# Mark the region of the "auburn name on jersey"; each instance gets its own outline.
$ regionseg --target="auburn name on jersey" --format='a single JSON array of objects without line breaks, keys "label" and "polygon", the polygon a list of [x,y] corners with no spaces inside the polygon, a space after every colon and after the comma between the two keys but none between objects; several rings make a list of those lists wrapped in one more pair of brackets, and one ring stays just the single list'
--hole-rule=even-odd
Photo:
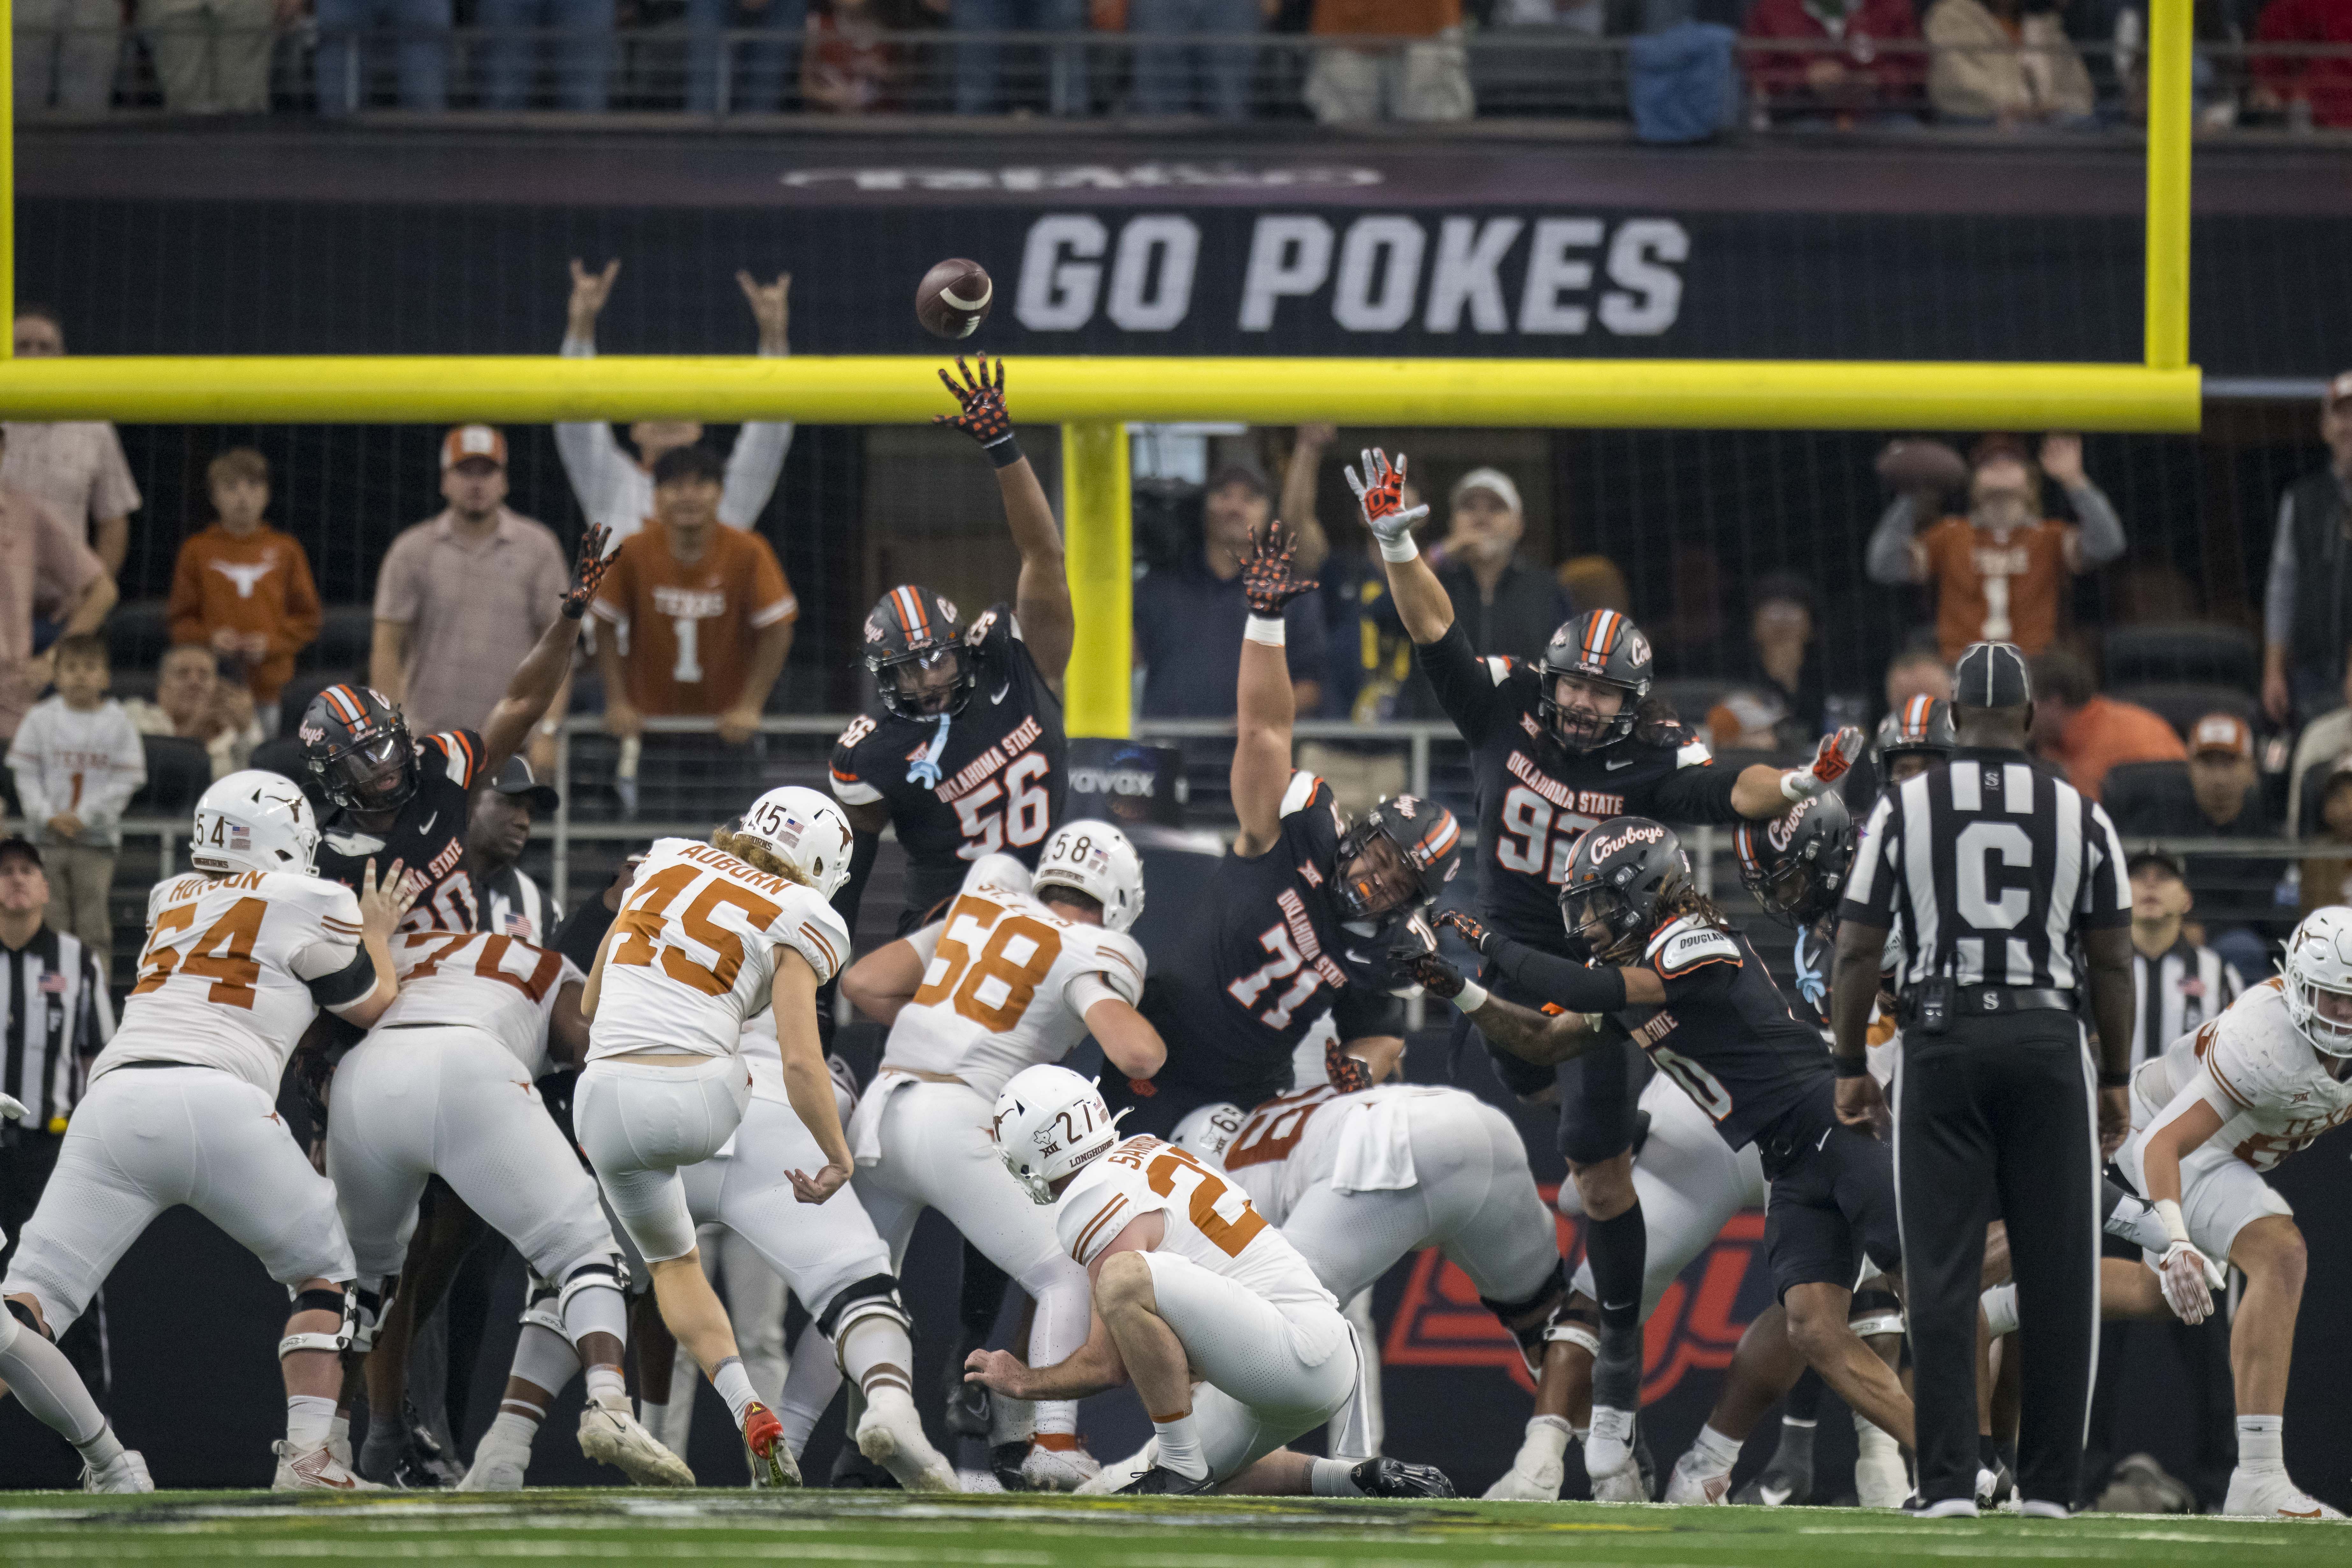
[{"label": "auburn name on jersey", "polygon": [[1061,705],[1032,658],[1011,607],[999,604],[980,616],[966,634],[966,646],[978,668],[975,689],[961,711],[928,720],[908,719],[880,706],[853,721],[837,741],[832,755],[832,793],[846,805],[885,803],[908,860],[908,910],[919,916],[956,891],[974,861],[988,854],[1009,853],[1033,869],[1045,840],[1060,819],[1065,792],[1066,743]]},{"label": "auburn name on jersey", "polygon": [[394,859],[402,862],[416,898],[401,924],[401,931],[472,931],[482,925],[483,906],[466,860],[465,843],[474,786],[482,777],[483,741],[474,730],[458,730],[432,734],[417,744],[417,786],[381,836],[358,827],[348,810],[339,809],[324,822],[315,859],[319,876],[356,889],[371,858],[382,876]]}]

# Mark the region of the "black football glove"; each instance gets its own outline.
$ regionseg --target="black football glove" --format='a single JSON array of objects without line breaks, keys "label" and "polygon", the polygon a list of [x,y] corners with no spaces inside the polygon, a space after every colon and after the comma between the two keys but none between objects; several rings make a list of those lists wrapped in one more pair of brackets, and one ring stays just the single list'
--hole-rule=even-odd
[{"label": "black football glove", "polygon": [[1492,958],[1505,939],[1488,930],[1475,917],[1462,910],[1450,909],[1437,913],[1434,921],[1437,926],[1452,928],[1463,941],[1485,957]]},{"label": "black football glove", "polygon": [[1292,571],[1296,539],[1278,520],[1253,536],[1251,552],[1244,561],[1243,584],[1250,612],[1265,618],[1281,618],[1287,603],[1318,587],[1316,580],[1297,578]]},{"label": "black football glove", "polygon": [[1465,987],[1465,978],[1455,966],[1437,953],[1416,946],[1400,946],[1391,950],[1391,956],[1400,971],[1430,994],[1443,1000],[1450,1000],[1460,995]]},{"label": "black football glove", "polygon": [[944,368],[939,371],[940,379],[961,407],[956,416],[935,416],[933,423],[959,428],[977,442],[996,468],[1006,468],[1022,458],[1004,398],[1004,362],[1000,358],[995,363],[992,382],[987,354],[980,353],[977,377],[961,355],[956,364],[963,379],[961,385]]}]

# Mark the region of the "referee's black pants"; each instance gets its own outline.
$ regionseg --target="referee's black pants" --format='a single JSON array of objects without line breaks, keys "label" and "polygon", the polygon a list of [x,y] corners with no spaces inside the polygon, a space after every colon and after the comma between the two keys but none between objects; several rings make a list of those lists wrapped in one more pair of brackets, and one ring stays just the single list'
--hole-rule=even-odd
[{"label": "referee's black pants", "polygon": [[2022,1498],[2071,1506],[2076,1494],[2097,1347],[2100,1164],[2095,1127],[2095,1079],[2079,1023],[2068,1013],[2037,1012],[1958,1019],[1940,1037],[1906,1030],[1897,1082],[1895,1147],[1907,1314],[1913,1352],[1920,1497],[1927,1503],[1972,1497],[1979,1461],[1976,1386],[1976,1330],[1986,1226],[1995,1217],[2005,1220],[2019,1300],[2022,1385],[2017,1476]]}]

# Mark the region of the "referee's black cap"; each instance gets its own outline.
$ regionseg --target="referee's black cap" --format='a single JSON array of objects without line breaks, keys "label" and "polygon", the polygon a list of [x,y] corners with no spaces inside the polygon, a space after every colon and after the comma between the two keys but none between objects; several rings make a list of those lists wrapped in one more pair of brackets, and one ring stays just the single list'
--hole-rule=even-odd
[{"label": "referee's black cap", "polygon": [[1981,641],[1970,645],[1962,652],[1954,675],[1954,701],[1960,708],[2001,709],[2023,707],[2032,700],[2027,659],[2018,646],[2008,642]]}]

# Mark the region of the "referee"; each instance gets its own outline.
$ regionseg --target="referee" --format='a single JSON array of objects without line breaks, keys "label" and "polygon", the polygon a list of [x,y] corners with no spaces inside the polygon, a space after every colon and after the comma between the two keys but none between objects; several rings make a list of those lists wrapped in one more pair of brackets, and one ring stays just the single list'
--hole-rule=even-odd
[{"label": "referee", "polygon": [[[1977,1469],[1976,1321],[1987,1225],[2005,1219],[2025,1336],[2017,1480],[2028,1516],[2065,1517],[2075,1496],[2098,1334],[2099,1201],[2103,1157],[2128,1133],[2126,1079],[2134,1021],[2130,895],[2121,847],[2105,811],[2025,752],[2032,704],[2025,658],[2013,644],[1977,642],[1963,653],[1955,676],[1958,748],[1950,759],[1885,794],[1870,817],[1842,912],[1832,997],[1840,1118],[1866,1125],[1886,1110],[1865,1064],[1865,1038],[1889,931],[1900,923],[1908,939],[1897,985],[1903,1036],[1894,1111],[1896,1182],[1916,1384],[1919,1505],[1929,1516],[1974,1516]],[[2079,1016],[2085,991],[2105,1058],[2095,1075]]]}]

